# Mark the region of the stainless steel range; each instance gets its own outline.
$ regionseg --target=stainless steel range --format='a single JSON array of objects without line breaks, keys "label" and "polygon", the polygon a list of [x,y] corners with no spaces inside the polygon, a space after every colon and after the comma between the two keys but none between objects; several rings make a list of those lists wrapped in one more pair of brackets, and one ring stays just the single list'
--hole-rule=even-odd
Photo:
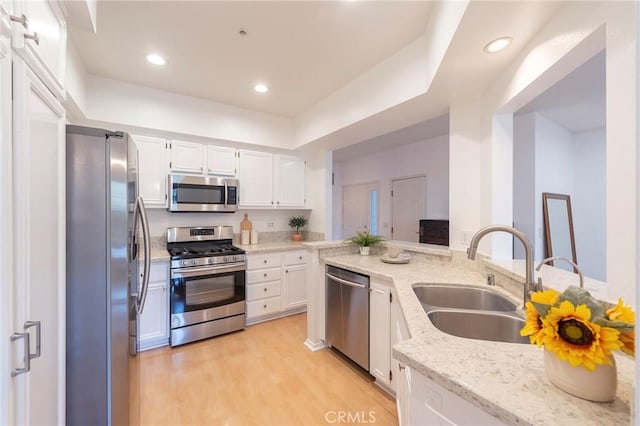
[{"label": "stainless steel range", "polygon": [[167,229],[167,249],[171,255],[170,278],[171,283],[170,300],[171,325],[170,346],[175,346],[234,331],[243,329],[246,323],[245,280],[246,260],[245,251],[232,245],[233,231],[231,226],[212,226],[214,227],[172,228]]}]

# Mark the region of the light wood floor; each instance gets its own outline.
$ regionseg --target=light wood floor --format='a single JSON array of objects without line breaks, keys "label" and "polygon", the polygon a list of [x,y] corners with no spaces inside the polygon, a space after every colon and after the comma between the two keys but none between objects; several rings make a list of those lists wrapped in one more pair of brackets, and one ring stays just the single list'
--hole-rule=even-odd
[{"label": "light wood floor", "polygon": [[395,401],[373,383],[371,377],[362,373],[328,348],[312,353],[303,344],[306,338],[306,314],[300,314],[248,327],[246,330],[171,349],[167,347],[141,353],[141,424],[146,425],[314,425],[340,424],[397,425]]}]

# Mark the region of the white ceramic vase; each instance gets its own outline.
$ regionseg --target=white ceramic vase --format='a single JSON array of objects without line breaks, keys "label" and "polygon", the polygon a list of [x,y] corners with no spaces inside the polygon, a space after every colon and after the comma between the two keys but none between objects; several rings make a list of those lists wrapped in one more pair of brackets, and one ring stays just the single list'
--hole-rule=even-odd
[{"label": "white ceramic vase", "polygon": [[598,402],[608,402],[614,400],[616,396],[617,380],[617,371],[615,362],[615,358],[611,356],[612,365],[597,365],[594,371],[587,370],[584,366],[572,367],[568,361],[560,360],[554,353],[544,350],[544,360],[546,375],[550,382],[564,391],[575,396],[586,400]]},{"label": "white ceramic vase", "polygon": [[360,254],[364,256],[368,256],[370,253],[370,247],[368,246],[359,246]]}]

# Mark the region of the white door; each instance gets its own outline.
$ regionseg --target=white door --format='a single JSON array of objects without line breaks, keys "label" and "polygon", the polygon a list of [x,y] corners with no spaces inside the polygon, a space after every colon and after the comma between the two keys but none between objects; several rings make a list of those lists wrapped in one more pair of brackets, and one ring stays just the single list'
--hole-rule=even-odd
[{"label": "white door", "polygon": [[[0,31],[0,234],[2,238],[0,245],[0,279],[3,295],[0,299],[0,336],[3,342],[0,346],[0,425],[16,424],[10,402],[10,395],[13,381],[10,375],[13,360],[7,343],[10,335],[14,332],[13,321],[13,306],[15,282],[13,275],[13,258],[14,254],[13,237],[13,212],[12,161],[12,86],[11,52],[9,38]],[[6,22],[10,11],[0,10],[1,18]],[[3,2],[0,7],[5,3],[11,6],[10,2]]]},{"label": "white door", "polygon": [[275,184],[277,193],[275,194],[276,204],[277,207],[305,207],[305,170],[306,166],[305,161],[299,158],[287,156],[274,155],[275,173]]},{"label": "white door", "polygon": [[144,199],[145,207],[150,208],[159,207],[163,208],[167,206],[168,163],[167,158],[167,143],[164,139],[140,136],[132,136],[138,152],[138,179],[139,195]]},{"label": "white door", "polygon": [[30,345],[25,347],[26,335],[16,334],[12,346],[11,368],[16,372],[30,364],[30,370],[17,375],[11,379],[15,415],[12,424],[64,424],[65,368],[65,153],[65,116],[62,106],[21,59],[13,58],[13,193],[14,197],[13,224],[14,256],[13,333],[28,333]]},{"label": "white door", "polygon": [[307,274],[307,268],[305,264],[300,265],[290,266],[285,266],[284,292],[284,296],[283,310],[291,309],[307,305],[306,304],[306,294],[307,282],[306,278]]},{"label": "white door", "polygon": [[419,219],[425,219],[426,209],[426,177],[422,176],[412,178],[392,180],[392,239],[402,241],[419,242]]},{"label": "white door", "polygon": [[206,148],[207,154],[207,174],[215,175],[236,176],[237,170],[237,157],[235,149],[231,148],[208,145]]},{"label": "white door", "polygon": [[370,317],[370,369],[370,373],[375,377],[378,382],[390,387],[390,297],[390,287],[382,283],[371,280],[370,285],[370,312],[373,313]]},{"label": "white door", "polygon": [[171,160],[170,165],[171,171],[177,172],[196,173],[203,173],[205,164],[204,153],[205,153],[203,144],[181,141],[175,141],[171,141]]},{"label": "white door", "polygon": [[372,217],[375,213],[377,217],[377,212],[372,212],[372,208],[371,197],[372,191],[377,191],[378,183],[364,183],[366,184],[344,185],[342,193],[343,201],[342,224],[342,235],[344,239],[356,235],[357,231],[364,232],[371,232],[375,233],[378,231],[372,228]]},{"label": "white door", "polygon": [[239,191],[240,207],[272,207],[274,203],[273,200],[273,155],[269,153],[250,151],[239,151],[239,170],[240,176],[239,183],[240,187]]}]

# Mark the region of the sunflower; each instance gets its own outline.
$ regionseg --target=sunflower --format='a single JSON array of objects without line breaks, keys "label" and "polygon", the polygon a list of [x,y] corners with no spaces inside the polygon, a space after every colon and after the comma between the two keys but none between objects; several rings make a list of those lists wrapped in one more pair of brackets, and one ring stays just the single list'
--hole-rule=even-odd
[{"label": "sunflower", "polygon": [[552,289],[540,292],[536,292],[531,295],[531,302],[526,302],[525,306],[526,320],[525,326],[521,329],[520,334],[522,336],[530,336],[530,344],[537,344],[540,348],[543,344],[541,332],[542,326],[541,314],[538,310],[543,310],[542,315],[546,314],[549,308],[556,303],[559,297],[560,293]]},{"label": "sunflower", "polygon": [[[635,323],[635,314],[630,306],[625,305],[621,298],[619,299],[617,305],[606,311],[606,316],[609,321],[619,321],[633,326]],[[635,356],[635,331],[627,332],[622,331],[619,337],[624,346],[620,349],[624,352],[632,356]]]},{"label": "sunflower", "polygon": [[554,353],[562,360],[566,360],[574,367],[581,365],[591,371],[598,365],[605,364],[611,364],[609,357],[612,350],[619,349],[624,345],[619,339],[620,331],[607,327],[602,327],[590,321],[591,317],[591,310],[584,304],[576,306],[565,299],[558,307],[551,307],[548,313],[542,320],[542,329],[538,338],[542,340],[546,349]]}]

